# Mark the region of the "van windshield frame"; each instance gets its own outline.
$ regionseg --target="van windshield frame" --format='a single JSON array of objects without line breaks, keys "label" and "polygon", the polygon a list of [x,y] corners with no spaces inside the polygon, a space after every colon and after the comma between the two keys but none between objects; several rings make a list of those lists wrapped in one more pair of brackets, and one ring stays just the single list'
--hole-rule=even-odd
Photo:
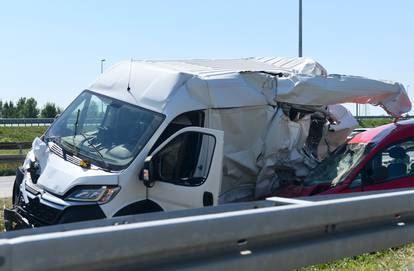
[{"label": "van windshield frame", "polygon": [[51,141],[59,146],[65,154],[63,156],[65,160],[66,154],[72,155],[88,161],[94,165],[108,171],[119,171],[126,168],[132,163],[160,126],[166,117],[163,114],[104,95],[88,90],[84,90],[64,111],[45,133],[44,138],[45,143]]}]

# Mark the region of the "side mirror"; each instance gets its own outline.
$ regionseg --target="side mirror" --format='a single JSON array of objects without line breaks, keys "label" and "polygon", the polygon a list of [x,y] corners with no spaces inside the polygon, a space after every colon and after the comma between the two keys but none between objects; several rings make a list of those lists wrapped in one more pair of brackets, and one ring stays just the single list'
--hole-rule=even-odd
[{"label": "side mirror", "polygon": [[153,175],[153,171],[152,156],[149,156],[145,159],[144,164],[144,165],[140,173],[140,178],[143,182],[146,187],[150,188],[154,186],[155,182],[154,176]]}]

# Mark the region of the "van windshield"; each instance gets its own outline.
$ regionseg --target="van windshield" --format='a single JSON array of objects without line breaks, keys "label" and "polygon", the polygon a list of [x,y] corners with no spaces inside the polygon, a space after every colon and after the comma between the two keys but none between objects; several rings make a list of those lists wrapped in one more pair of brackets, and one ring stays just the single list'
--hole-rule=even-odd
[{"label": "van windshield", "polygon": [[304,183],[305,186],[310,186],[325,183],[330,183],[333,187],[343,182],[346,178],[362,160],[371,148],[371,144],[359,143],[354,144],[344,144],[333,153],[328,156],[305,178]]},{"label": "van windshield", "polygon": [[145,145],[164,119],[164,115],[111,98],[93,93],[89,91],[83,91],[52,125],[45,135],[45,142],[52,141],[60,147],[63,151],[67,153],[89,161],[95,165],[108,170],[120,170],[128,166]]}]

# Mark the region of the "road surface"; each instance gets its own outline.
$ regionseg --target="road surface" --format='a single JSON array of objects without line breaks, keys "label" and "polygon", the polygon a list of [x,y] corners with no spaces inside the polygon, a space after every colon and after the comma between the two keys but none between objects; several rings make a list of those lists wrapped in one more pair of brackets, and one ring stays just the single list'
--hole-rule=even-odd
[{"label": "road surface", "polygon": [[15,176],[8,176],[4,177],[0,177],[0,198],[8,198],[12,197],[13,181],[14,183]]}]

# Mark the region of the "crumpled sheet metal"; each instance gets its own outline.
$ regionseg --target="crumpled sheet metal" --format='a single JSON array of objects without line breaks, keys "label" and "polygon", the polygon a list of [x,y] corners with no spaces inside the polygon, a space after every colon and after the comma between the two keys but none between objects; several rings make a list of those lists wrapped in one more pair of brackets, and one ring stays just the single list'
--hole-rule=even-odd
[{"label": "crumpled sheet metal", "polygon": [[344,107],[340,105],[333,105],[328,107],[328,111],[334,118],[338,120],[338,125],[326,124],[323,130],[323,135],[318,147],[318,156],[316,160],[304,152],[304,146],[309,133],[310,123],[311,119],[309,114],[297,121],[291,121],[281,110],[277,110],[274,117],[271,121],[265,137],[265,142],[260,156],[257,161],[259,170],[255,190],[255,198],[262,198],[270,195],[275,192],[283,181],[289,181],[289,178],[302,178],[308,175],[311,170],[317,165],[317,161],[325,158],[328,153],[332,151],[345,142],[346,138],[358,124],[358,123],[349,111]]},{"label": "crumpled sheet metal", "polygon": [[[208,126],[213,129],[224,130],[224,141],[223,174],[222,185],[219,199],[220,203],[232,202],[260,198],[271,194],[279,187],[281,179],[294,176],[300,178],[306,176],[312,168],[317,165],[317,161],[305,154],[303,148],[307,139],[310,126],[310,114],[296,121],[291,121],[280,108],[267,105],[244,108],[214,109],[208,110]],[[323,137],[327,140],[322,140],[318,148],[318,156],[323,157],[330,151],[334,150],[337,146],[345,141],[347,136],[358,124],[349,111],[341,105],[328,106],[329,113],[339,121],[337,125],[326,125],[323,129]],[[291,176],[281,174],[291,171]]]},{"label": "crumpled sheet metal", "polygon": [[325,76],[328,74],[326,69],[319,63],[313,59],[305,57],[293,57],[295,58],[287,57],[256,57],[252,59],[260,62],[269,64],[290,70],[295,73],[300,74],[306,74],[321,75]]},{"label": "crumpled sheet metal", "polygon": [[208,127],[224,131],[224,141],[223,174],[221,190],[219,200],[222,203],[238,201],[244,199],[253,199],[256,181],[259,169],[255,162],[262,151],[265,144],[264,136],[274,111],[271,106],[266,105],[246,108],[212,109],[208,110],[207,123]]},{"label": "crumpled sheet metal", "polygon": [[250,72],[240,73],[245,81],[255,89],[260,89],[269,104],[275,104],[279,102],[302,105],[321,106],[331,105],[345,103],[353,103],[377,105],[381,106],[387,113],[397,117],[411,110],[411,103],[406,91],[402,84],[394,82],[375,80],[356,76],[336,75],[319,76],[300,74],[287,74],[277,77],[270,74]]},{"label": "crumpled sheet metal", "polygon": [[388,113],[394,116],[399,116],[411,110],[411,103],[406,91],[402,84],[384,81],[374,80],[362,77],[339,75],[330,75],[326,77],[318,76],[290,76],[286,78],[280,78],[278,81],[277,95],[276,100],[280,102],[313,105],[330,105],[344,103],[353,103],[379,105]]}]

